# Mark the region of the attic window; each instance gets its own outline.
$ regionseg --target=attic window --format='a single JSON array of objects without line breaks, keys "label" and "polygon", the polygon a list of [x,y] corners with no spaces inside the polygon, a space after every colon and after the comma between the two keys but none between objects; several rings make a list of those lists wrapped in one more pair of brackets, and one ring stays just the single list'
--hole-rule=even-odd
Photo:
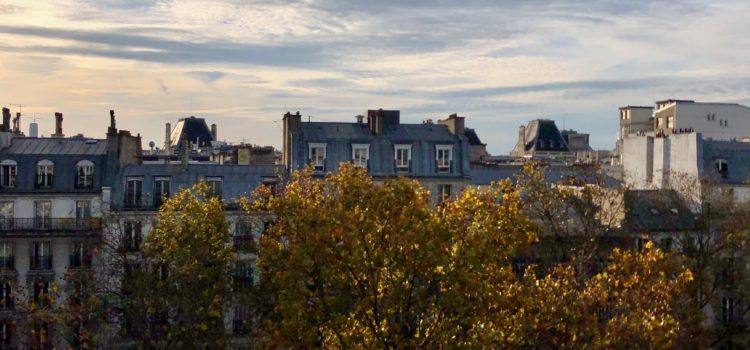
[{"label": "attic window", "polygon": [[658,209],[654,207],[650,207],[649,210],[652,215],[660,215],[660,213]]},{"label": "attic window", "polygon": [[715,163],[717,170],[722,178],[727,178],[728,176],[728,164],[726,160],[724,159],[716,159]]}]

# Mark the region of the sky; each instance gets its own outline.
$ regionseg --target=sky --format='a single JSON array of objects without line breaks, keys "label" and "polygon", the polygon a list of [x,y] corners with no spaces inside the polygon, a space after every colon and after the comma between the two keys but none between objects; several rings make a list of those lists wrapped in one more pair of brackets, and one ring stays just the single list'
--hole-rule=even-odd
[{"label": "sky", "polygon": [[84,134],[90,137],[104,137],[112,108],[116,111],[118,128],[141,134],[145,148],[150,141],[163,145],[165,124],[193,114],[218,125],[219,140],[281,146],[281,119],[284,111],[299,112],[311,121],[351,121],[368,109],[399,109],[402,122],[419,123],[427,119],[442,119],[455,112],[466,117],[466,126],[475,128],[491,154],[508,154],[517,140],[518,126],[537,118],[555,119],[560,127],[590,133],[594,148],[613,149],[618,126],[618,107],[628,105],[653,105],[656,100],[673,98],[750,104],[750,1],[616,1],[390,0],[366,1],[346,0],[262,1],[206,0],[85,0],[33,1],[0,0],[0,105],[21,112],[24,132],[35,117],[44,136],[54,132],[54,112],[63,112],[65,135]]}]

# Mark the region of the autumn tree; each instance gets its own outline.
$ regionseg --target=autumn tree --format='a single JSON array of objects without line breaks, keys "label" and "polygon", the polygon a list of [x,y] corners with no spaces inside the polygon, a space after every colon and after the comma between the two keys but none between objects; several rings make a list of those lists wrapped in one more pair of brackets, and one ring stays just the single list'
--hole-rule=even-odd
[{"label": "autumn tree", "polygon": [[140,264],[128,268],[126,280],[130,284],[125,315],[131,334],[141,335],[136,339],[138,348],[185,349],[221,348],[228,346],[224,322],[225,307],[230,299],[230,288],[233,254],[229,233],[229,227],[224,215],[224,205],[221,199],[210,195],[206,183],[202,182],[191,188],[175,194],[162,205],[157,217],[155,229],[145,238]]},{"label": "autumn tree", "polygon": [[376,182],[362,169],[343,163],[338,171],[318,179],[309,169],[295,174],[282,193],[272,196],[260,189],[249,203],[254,211],[268,213],[276,219],[260,239],[258,258],[260,281],[270,300],[263,325],[265,347],[386,348],[626,348],[633,344],[653,344],[653,348],[670,348],[680,327],[673,314],[672,299],[692,278],[679,262],[650,247],[642,252],[614,252],[607,270],[591,278],[567,264],[552,267],[549,273],[539,277],[531,267],[519,273],[511,264],[518,253],[536,241],[544,228],[527,216],[528,197],[524,197],[526,188],[504,181],[482,190],[467,189],[456,199],[436,206],[429,202],[429,195],[417,182],[399,178]]}]

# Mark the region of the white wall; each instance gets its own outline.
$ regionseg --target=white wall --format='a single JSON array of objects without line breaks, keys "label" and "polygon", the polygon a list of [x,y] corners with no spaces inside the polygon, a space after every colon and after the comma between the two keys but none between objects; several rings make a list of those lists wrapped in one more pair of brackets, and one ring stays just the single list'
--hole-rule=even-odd
[{"label": "white wall", "polygon": [[653,142],[654,138],[650,136],[628,136],[623,141],[623,177],[625,184],[636,189],[650,188],[651,184],[646,180],[651,176],[653,161]]},{"label": "white wall", "polygon": [[[676,109],[675,128],[680,129],[693,128],[695,131],[703,134],[704,139],[723,140],[738,139],[744,137],[750,136],[750,108],[735,104],[707,103],[677,103]],[[715,114],[715,120],[707,120],[707,114]],[[728,124],[726,127],[720,125],[720,120],[726,120]]]}]

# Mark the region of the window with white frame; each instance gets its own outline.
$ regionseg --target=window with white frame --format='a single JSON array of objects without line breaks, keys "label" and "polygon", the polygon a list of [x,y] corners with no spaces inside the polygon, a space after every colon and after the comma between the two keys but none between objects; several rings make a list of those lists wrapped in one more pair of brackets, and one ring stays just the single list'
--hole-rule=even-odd
[{"label": "window with white frame", "polygon": [[35,215],[34,222],[34,227],[37,229],[48,229],[52,226],[51,213],[51,201],[34,201],[34,211]]},{"label": "window with white frame", "polygon": [[439,198],[437,198],[441,201],[444,201],[449,199],[450,197],[451,199],[452,191],[452,186],[449,184],[439,184],[437,187]]},{"label": "window with white frame", "polygon": [[5,188],[16,188],[17,172],[17,165],[16,161],[12,160],[3,160],[0,164],[0,187]]},{"label": "window with white frame", "polygon": [[220,177],[206,177],[205,180],[208,187],[208,194],[213,197],[216,197],[220,199],[222,198],[222,178]]},{"label": "window with white frame", "polygon": [[436,145],[436,155],[437,173],[450,173],[451,169],[453,145]]},{"label": "window with white frame", "polygon": [[668,116],[667,119],[667,128],[669,129],[673,129],[674,127],[674,116]]},{"label": "window with white frame", "polygon": [[37,163],[37,179],[36,184],[37,188],[51,188],[53,183],[53,176],[54,162],[47,160],[42,160]]},{"label": "window with white frame", "polygon": [[410,168],[411,158],[411,145],[395,145],[395,164],[397,172],[409,172]]},{"label": "window with white frame", "polygon": [[127,207],[140,207],[142,204],[143,178],[139,176],[137,177],[130,177],[126,178],[126,182],[125,205]]},{"label": "window with white frame", "polygon": [[154,188],[153,193],[154,197],[153,200],[155,206],[160,206],[166,199],[170,197],[170,177],[166,176],[154,177]]},{"label": "window with white frame", "polygon": [[369,158],[369,144],[352,144],[352,160],[354,165],[360,167],[367,167]]},{"label": "window with white frame", "polygon": [[728,176],[728,162],[724,159],[716,159],[715,164],[721,178],[727,178]]},{"label": "window with white frame", "polygon": [[93,188],[94,163],[88,160],[80,160],[76,165],[76,188],[83,189],[89,189]]},{"label": "window with white frame", "polygon": [[656,118],[656,125],[657,123],[656,127],[658,128],[662,128],[664,121],[664,119],[662,118]]},{"label": "window with white frame", "polygon": [[309,162],[313,167],[315,171],[325,171],[326,147],[326,143],[308,143],[308,152]]}]

